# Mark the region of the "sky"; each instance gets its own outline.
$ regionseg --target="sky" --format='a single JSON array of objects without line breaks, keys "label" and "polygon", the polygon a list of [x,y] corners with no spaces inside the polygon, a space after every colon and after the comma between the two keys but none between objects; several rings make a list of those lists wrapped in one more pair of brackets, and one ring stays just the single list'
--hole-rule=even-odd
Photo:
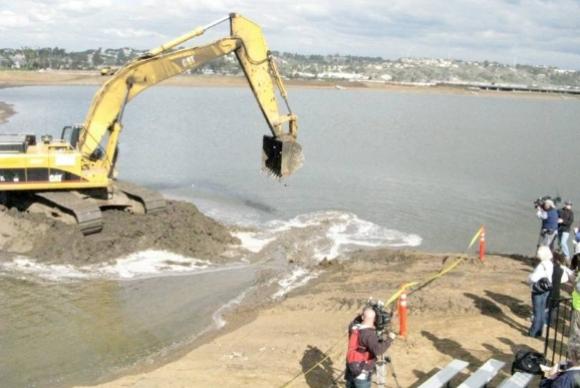
[{"label": "sky", "polygon": [[[0,47],[59,47],[71,50],[129,47],[147,50],[198,26],[206,24],[236,11],[261,25],[271,50],[311,54],[347,54],[395,59],[401,57],[430,57],[496,61],[509,64],[515,63],[557,66],[563,68],[580,70],[580,0],[444,0],[317,0],[313,1],[263,0],[140,0],[0,0]],[[216,38],[228,34],[224,24],[207,38]]]}]

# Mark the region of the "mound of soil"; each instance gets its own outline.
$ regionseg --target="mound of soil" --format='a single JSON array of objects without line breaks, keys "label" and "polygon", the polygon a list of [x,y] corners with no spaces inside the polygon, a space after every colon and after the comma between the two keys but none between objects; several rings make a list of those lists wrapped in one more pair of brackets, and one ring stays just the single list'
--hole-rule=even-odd
[{"label": "mound of soil", "polygon": [[138,251],[150,249],[166,250],[191,257],[215,260],[219,258],[231,244],[240,242],[230,234],[226,227],[204,215],[193,204],[169,200],[167,209],[157,214],[134,215],[115,210],[110,210],[103,212],[104,227],[100,233],[84,236],[75,225],[68,225],[56,220],[52,220],[38,214],[21,213],[11,209],[0,213],[0,249],[5,252],[26,255],[45,262],[83,264],[105,262]]}]

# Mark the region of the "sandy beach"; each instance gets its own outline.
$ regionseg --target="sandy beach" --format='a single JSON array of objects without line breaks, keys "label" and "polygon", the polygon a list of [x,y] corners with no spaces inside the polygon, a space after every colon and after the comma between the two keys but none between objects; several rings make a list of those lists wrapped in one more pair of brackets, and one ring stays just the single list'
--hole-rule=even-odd
[{"label": "sandy beach", "polygon": [[[368,81],[327,80],[311,80],[285,79],[285,85],[289,88],[322,88],[348,90],[368,90],[394,92],[415,93],[469,95],[479,95],[505,97],[532,98],[548,99],[577,98],[577,96],[567,95],[525,92],[506,92],[486,90],[469,90],[463,87],[411,85]],[[96,71],[68,71],[62,70],[40,71],[5,71],[0,71],[0,87],[54,85],[99,85],[108,80],[111,76],[102,76]],[[247,87],[247,80],[241,76],[230,76],[184,75],[171,78],[163,82],[162,85],[193,87]]]},{"label": "sandy beach", "polygon": [[[292,292],[282,301],[273,301],[257,309],[250,306],[241,308],[227,317],[228,325],[220,332],[180,358],[158,367],[151,367],[107,383],[101,387],[182,387],[205,386],[237,387],[242,386],[278,387],[296,377],[290,387],[323,387],[340,386],[346,347],[345,328],[369,296],[386,299],[404,282],[423,278],[440,269],[444,259],[453,260],[454,256],[378,250],[355,253],[352,258],[319,268],[320,276],[308,285]],[[482,264],[476,259],[468,259],[453,272],[410,296],[410,333],[407,339],[398,338],[389,352],[401,387],[415,386],[455,357],[470,362],[470,372],[492,357],[510,364],[516,351],[523,348],[541,349],[543,341],[525,336],[529,323],[529,289],[524,280],[531,269],[531,261],[522,257],[491,256]],[[509,374],[509,365],[490,385],[494,386]],[[306,376],[300,374],[328,357]]]}]

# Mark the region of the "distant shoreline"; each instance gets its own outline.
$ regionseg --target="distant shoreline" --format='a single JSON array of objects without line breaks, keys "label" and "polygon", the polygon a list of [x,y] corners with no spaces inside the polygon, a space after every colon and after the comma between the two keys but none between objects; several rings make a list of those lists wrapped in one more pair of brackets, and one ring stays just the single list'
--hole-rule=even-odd
[{"label": "distant shoreline", "polygon": [[[371,90],[393,92],[423,93],[486,96],[525,97],[548,99],[577,98],[577,96],[554,93],[543,93],[519,91],[477,90],[463,86],[439,85],[413,85],[363,81],[329,80],[305,80],[291,79],[284,82],[290,88],[357,90]],[[99,85],[110,78],[109,76],[102,76],[96,71],[0,71],[0,89],[4,87],[56,85],[60,86],[73,85]],[[244,87],[248,84],[243,76],[223,76],[185,75],[175,77],[165,81],[162,85],[193,87]]]}]

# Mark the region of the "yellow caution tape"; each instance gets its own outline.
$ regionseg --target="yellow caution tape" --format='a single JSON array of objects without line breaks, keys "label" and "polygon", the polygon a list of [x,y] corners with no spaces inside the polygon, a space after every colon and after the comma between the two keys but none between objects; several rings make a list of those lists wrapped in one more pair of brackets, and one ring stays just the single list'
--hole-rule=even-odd
[{"label": "yellow caution tape", "polygon": [[483,232],[484,228],[484,226],[482,225],[473,237],[468,246],[466,250],[468,250],[472,247],[476,240],[480,237]]}]

